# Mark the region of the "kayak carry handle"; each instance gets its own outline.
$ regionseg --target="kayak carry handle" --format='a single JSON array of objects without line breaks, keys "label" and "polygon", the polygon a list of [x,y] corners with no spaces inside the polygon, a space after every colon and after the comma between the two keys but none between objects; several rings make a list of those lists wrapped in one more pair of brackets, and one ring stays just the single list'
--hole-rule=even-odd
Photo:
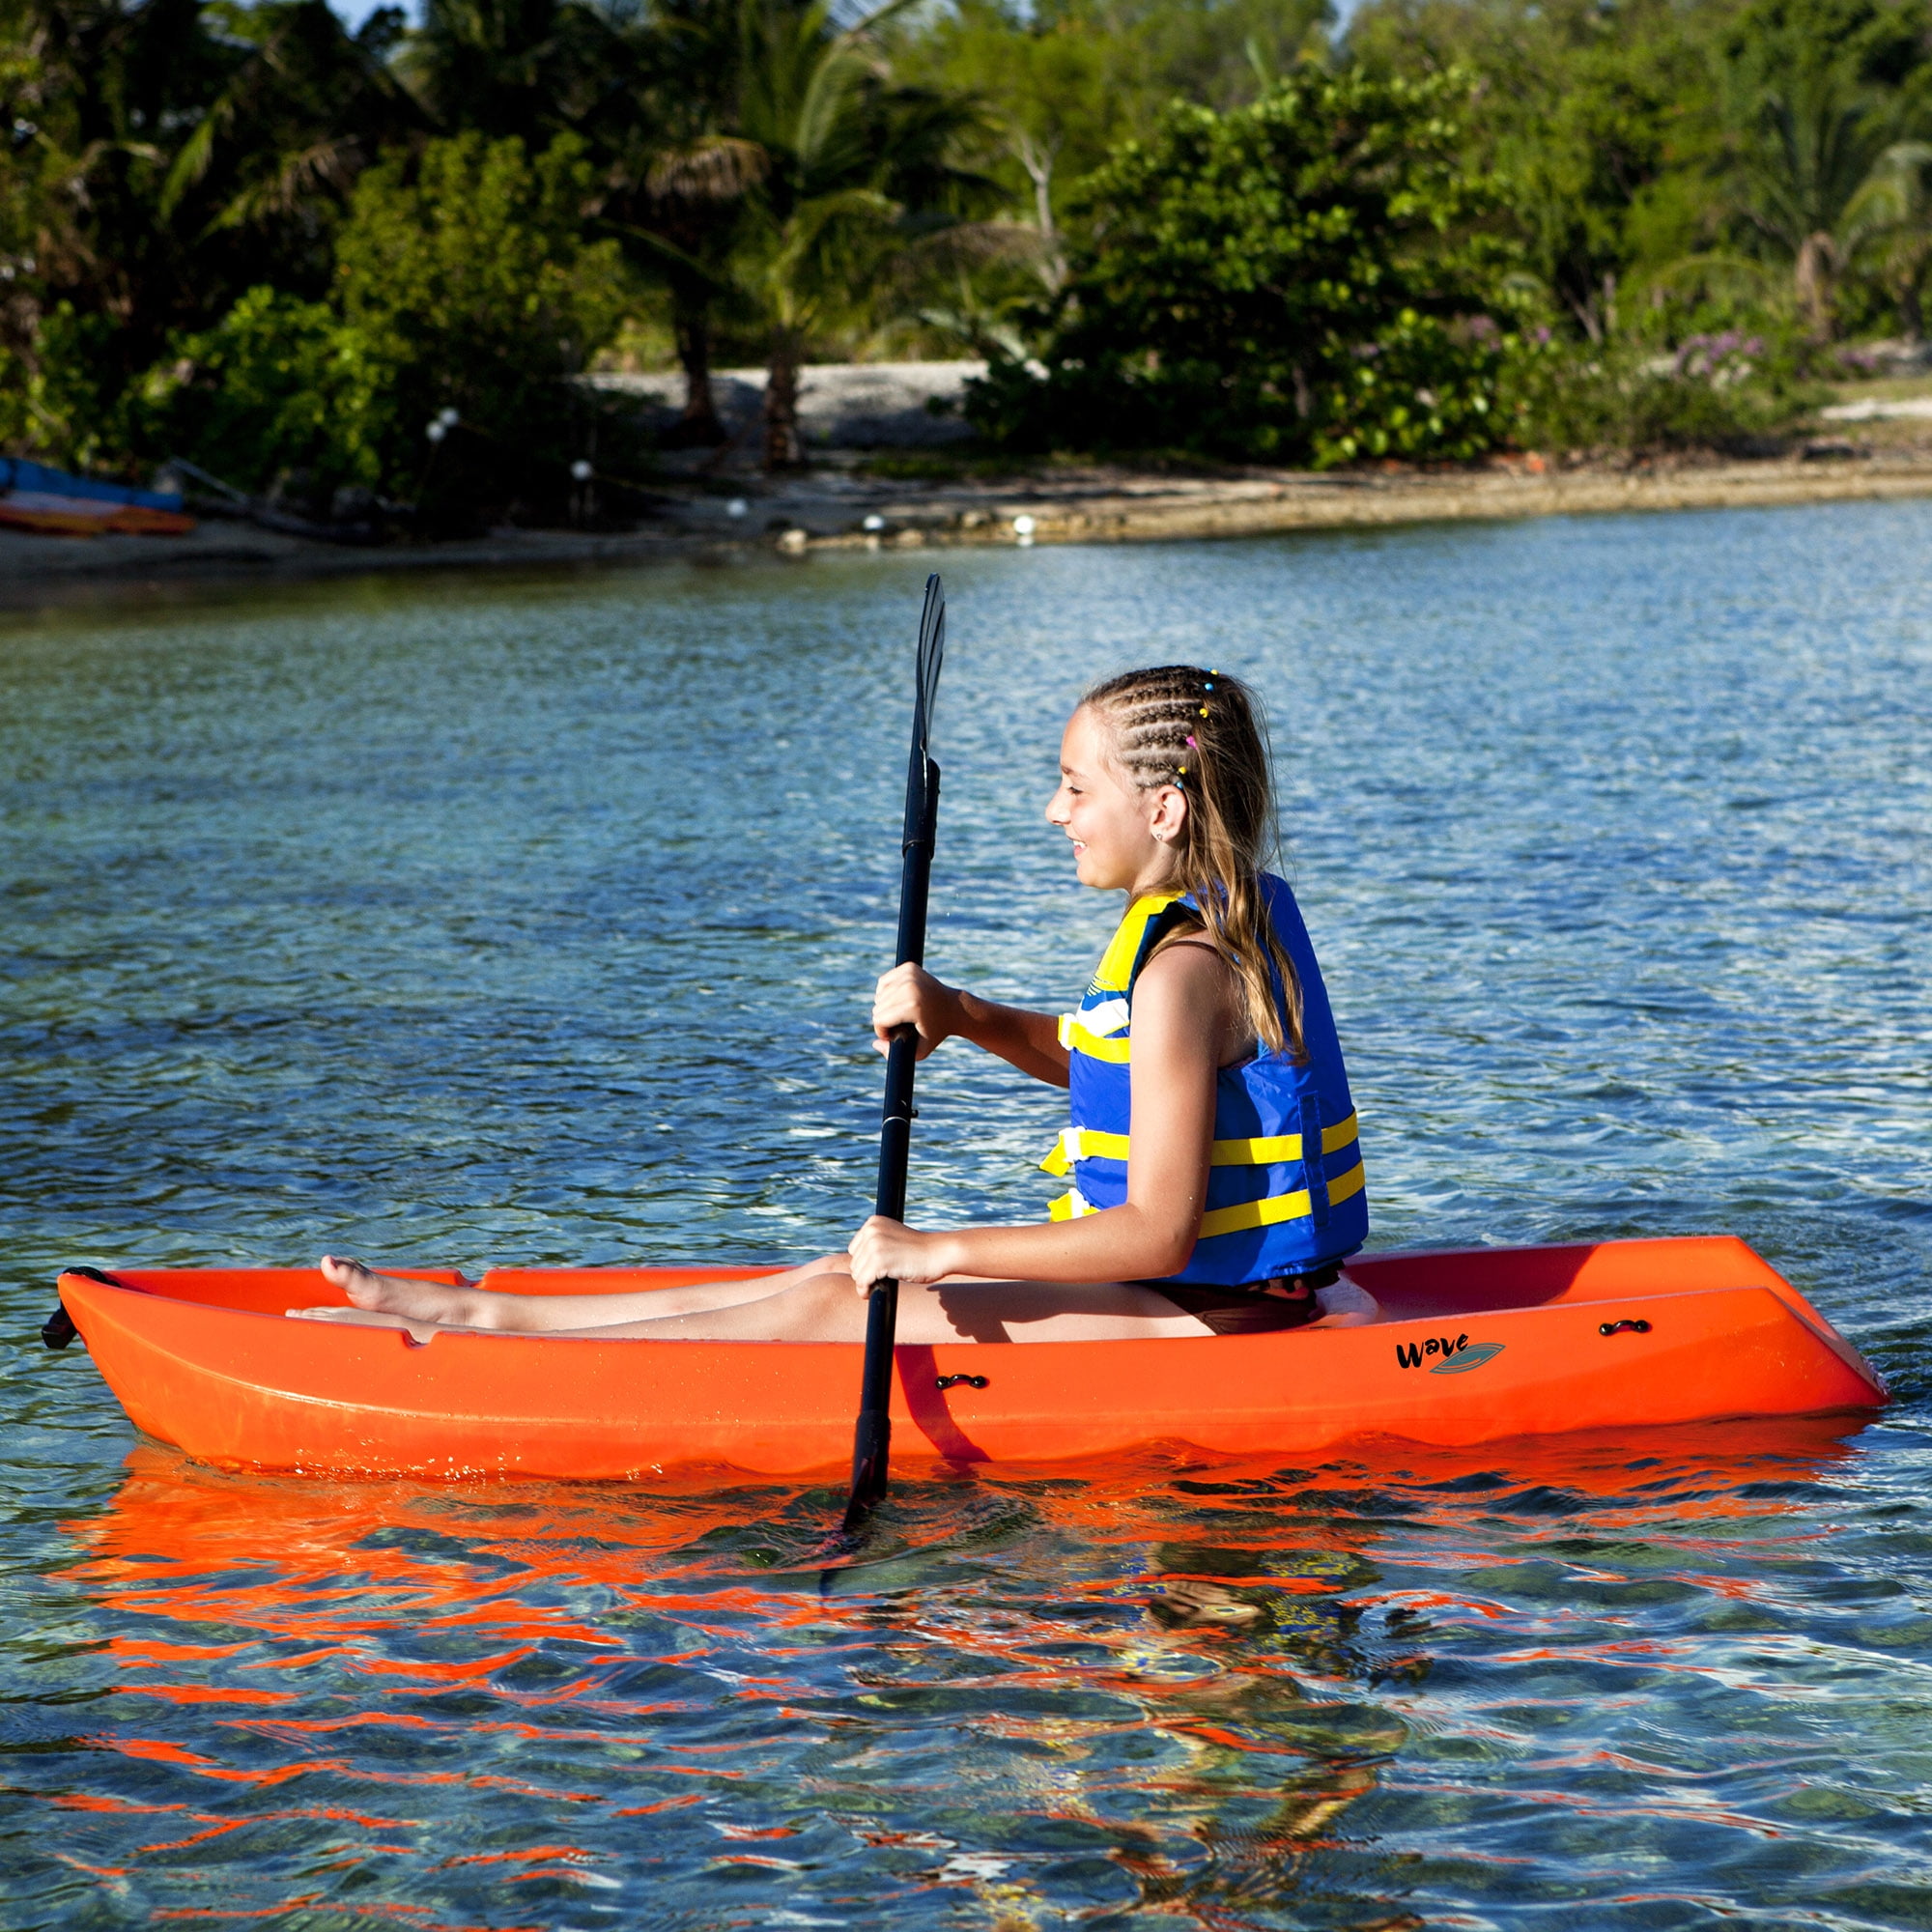
[{"label": "kayak carry handle", "polygon": [[935,1378],[935,1387],[942,1393],[956,1385],[963,1384],[980,1390],[989,1386],[989,1377],[977,1374],[952,1374]]},{"label": "kayak carry handle", "polygon": [[1642,1334],[1651,1332],[1652,1324],[1645,1319],[1626,1319],[1611,1322],[1600,1323],[1599,1334],[1606,1338],[1625,1331]]},{"label": "kayak carry handle", "polygon": [[[39,1330],[44,1347],[50,1350],[63,1350],[78,1336],[78,1330],[62,1302],[57,1301],[55,1309]],[[95,1267],[77,1266],[62,1270],[68,1274],[112,1288],[121,1288],[125,1285]]]}]

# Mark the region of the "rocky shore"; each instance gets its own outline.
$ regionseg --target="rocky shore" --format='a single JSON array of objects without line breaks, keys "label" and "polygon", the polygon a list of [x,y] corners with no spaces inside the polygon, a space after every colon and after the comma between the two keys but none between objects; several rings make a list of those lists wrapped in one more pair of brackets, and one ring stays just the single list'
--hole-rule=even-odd
[{"label": "rocky shore", "polygon": [[1563,468],[1531,456],[1433,474],[1404,469],[1322,474],[1257,469],[1184,475],[1102,467],[1057,467],[1007,477],[908,482],[871,473],[848,457],[792,479],[679,480],[667,484],[647,522],[634,531],[502,529],[472,540],[367,547],[320,542],[234,521],[206,521],[189,536],[42,537],[0,532],[0,605],[16,608],[85,595],[225,581],[276,581],[400,570],[617,565],[691,556],[805,558],[817,552],[892,548],[1179,540],[1423,523],[1932,496],[1932,442],[1866,443],[1822,439],[1781,458]]}]

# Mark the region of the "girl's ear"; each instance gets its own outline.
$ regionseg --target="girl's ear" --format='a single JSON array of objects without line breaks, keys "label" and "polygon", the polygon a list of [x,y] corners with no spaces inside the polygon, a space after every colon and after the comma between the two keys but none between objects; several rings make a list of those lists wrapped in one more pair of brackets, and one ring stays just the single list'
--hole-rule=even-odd
[{"label": "girl's ear", "polygon": [[1188,808],[1185,792],[1178,785],[1169,784],[1156,787],[1151,794],[1153,804],[1150,818],[1150,830],[1154,838],[1164,844],[1178,843],[1185,829]]}]

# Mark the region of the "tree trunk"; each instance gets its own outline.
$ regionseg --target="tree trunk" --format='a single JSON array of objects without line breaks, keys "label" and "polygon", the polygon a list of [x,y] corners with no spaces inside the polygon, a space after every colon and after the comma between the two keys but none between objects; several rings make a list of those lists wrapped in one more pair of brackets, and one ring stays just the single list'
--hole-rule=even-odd
[{"label": "tree trunk", "polygon": [[1932,245],[1920,243],[1905,256],[1895,282],[1897,311],[1904,341],[1917,348],[1924,342],[1922,291],[1928,266],[1932,266]]},{"label": "tree trunk", "polygon": [[678,355],[685,378],[686,397],[680,419],[667,439],[671,447],[715,447],[728,440],[727,433],[717,413],[711,384],[711,342],[709,290],[681,287],[673,291],[673,322]]},{"label": "tree trunk", "polygon": [[1799,249],[1795,263],[1794,295],[1811,341],[1820,345],[1832,341],[1834,331],[1832,284],[1836,251],[1832,235],[1820,230],[1805,237]]},{"label": "tree trunk", "polygon": [[1066,264],[1053,211],[1051,196],[1054,151],[1037,148],[1028,134],[1020,129],[1014,139],[1013,152],[1035,187],[1036,224],[1041,242],[1040,276],[1049,293],[1058,296],[1066,282]]},{"label": "tree trunk", "polygon": [[764,468],[768,472],[805,469],[804,451],[798,424],[798,394],[801,344],[787,331],[775,336],[770,355],[764,409]]}]

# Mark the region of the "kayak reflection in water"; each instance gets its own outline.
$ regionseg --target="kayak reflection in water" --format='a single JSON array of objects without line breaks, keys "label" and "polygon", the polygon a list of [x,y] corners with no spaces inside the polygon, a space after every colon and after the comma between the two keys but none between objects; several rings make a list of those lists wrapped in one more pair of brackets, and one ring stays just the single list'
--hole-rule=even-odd
[{"label": "kayak reflection in water", "polygon": [[[1376,1571],[1353,1551],[1221,1548],[1172,1543],[1158,1547],[1147,1616],[1168,1657],[1167,1668],[1150,1672],[1144,1697],[1149,1722],[1185,1752],[1185,1769],[1172,1765],[1157,1776],[1177,1810],[1196,1800],[1195,1833],[1212,1854],[1207,1868],[1151,1862],[1141,1870],[1144,1909],[1165,1901],[1204,1903],[1213,1894],[1287,1879],[1281,1865],[1303,1855],[1310,1841],[1327,1836],[1350,1803],[1376,1789],[1379,1764],[1408,1743],[1403,1719],[1377,1702],[1348,1698],[1344,1688],[1367,1663],[1350,1640],[1351,1607],[1328,1593],[1375,1579]],[[1298,1668],[1331,1680],[1323,1694],[1313,1698],[1291,1673]],[[1197,1677],[1178,1677],[1173,1663],[1190,1654],[1205,1667]],[[1275,1571],[1294,1576],[1320,1593],[1284,1589]]]},{"label": "kayak reflection in water", "polygon": [[401,1326],[670,1340],[863,1341],[868,1289],[882,1278],[901,1283],[896,1339],[905,1344],[1204,1337],[1373,1321],[1375,1302],[1339,1273],[1367,1236],[1367,1209],[1353,1105],[1320,970],[1290,888],[1262,867],[1276,832],[1268,758],[1253,695],[1239,680],[1192,666],[1130,671],[1090,690],[1064,729],[1059,782],[1044,815],[1068,836],[1081,883],[1129,894],[1129,906],[1076,1012],[1059,1016],[995,1004],[904,964],[878,980],[871,1021],[882,1053],[895,1027],[914,1026],[922,1059],[951,1036],[966,1039],[1069,1095],[1070,1124],[1043,1165],[1074,1181],[1045,1224],[924,1233],[876,1215],[837,1254],[777,1275],[626,1293],[527,1296],[384,1276],[356,1262],[325,1256],[322,1269],[355,1305],[291,1311],[300,1318]]}]

